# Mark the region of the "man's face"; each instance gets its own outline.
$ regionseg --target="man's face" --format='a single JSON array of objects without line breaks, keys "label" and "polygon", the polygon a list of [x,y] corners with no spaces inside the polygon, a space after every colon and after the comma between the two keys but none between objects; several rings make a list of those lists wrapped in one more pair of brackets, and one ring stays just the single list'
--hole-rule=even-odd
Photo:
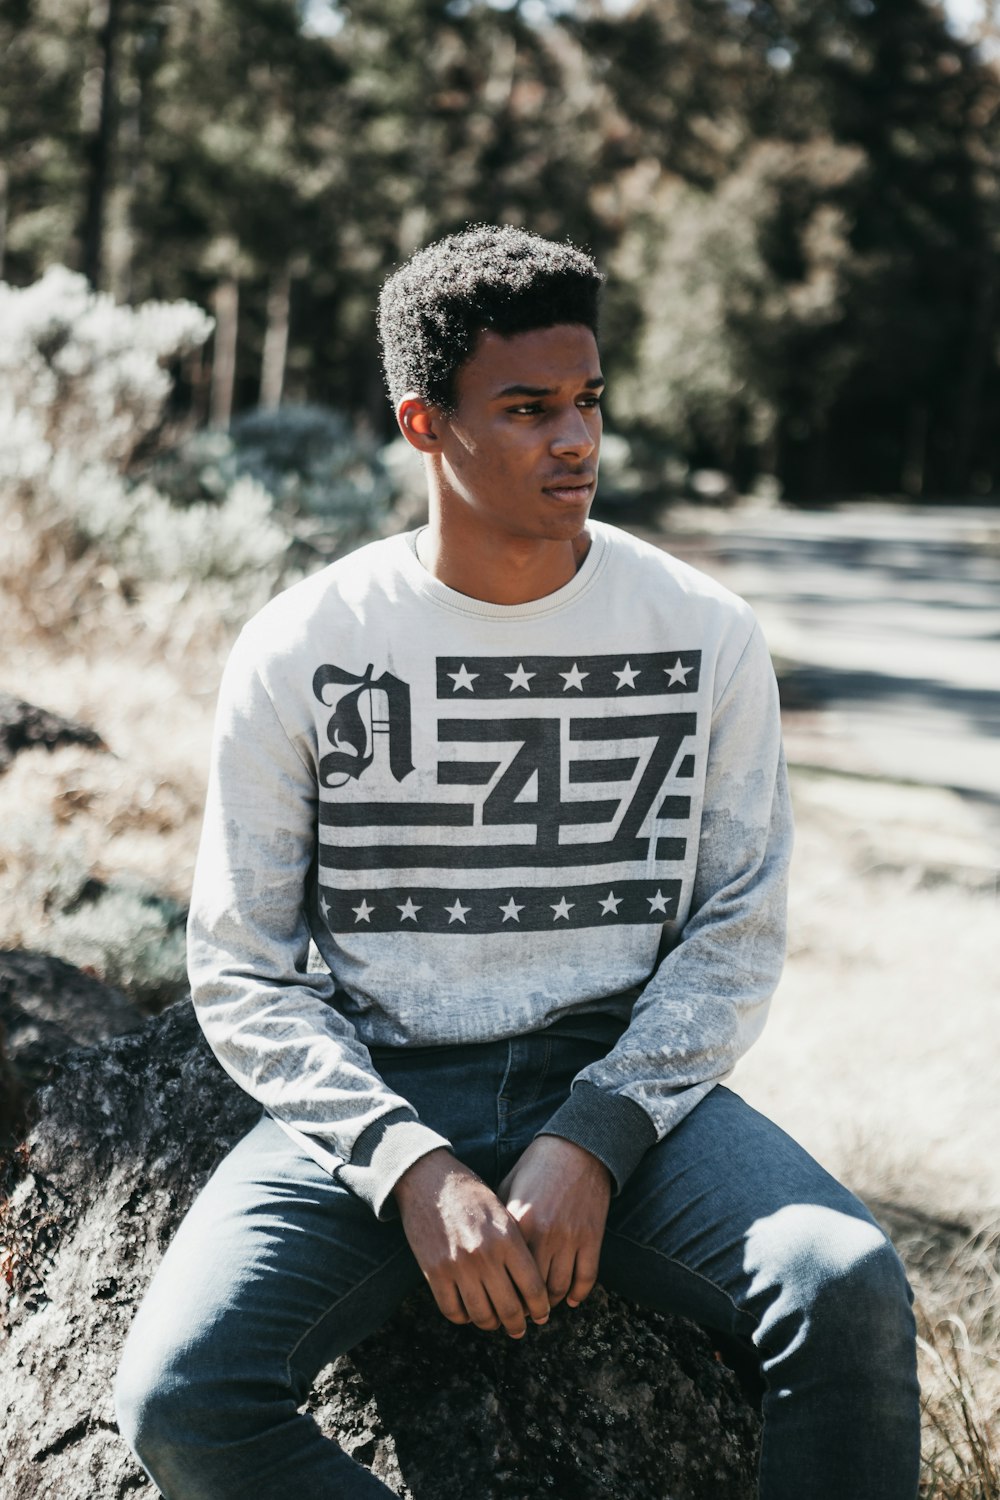
[{"label": "man's face", "polygon": [[466,530],[471,526],[485,535],[493,533],[499,542],[511,537],[563,541],[576,537],[583,529],[595,493],[602,422],[599,400],[603,385],[596,339],[587,327],[573,324],[535,330],[506,338],[491,332],[481,334],[473,352],[456,374],[456,413],[439,419],[443,521]]}]

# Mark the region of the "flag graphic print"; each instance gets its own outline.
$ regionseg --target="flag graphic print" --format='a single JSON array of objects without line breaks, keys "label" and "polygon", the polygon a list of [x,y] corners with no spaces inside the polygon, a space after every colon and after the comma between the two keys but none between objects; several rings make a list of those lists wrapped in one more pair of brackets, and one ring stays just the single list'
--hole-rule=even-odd
[{"label": "flag graphic print", "polygon": [[[331,712],[320,805],[319,910],[330,932],[506,933],[669,921],[677,910],[691,801],[684,788],[693,778],[701,652],[681,650],[610,655],[438,657],[435,662],[435,702],[427,708],[437,731],[431,795],[407,792],[412,770],[410,687],[387,672],[356,674],[325,664],[313,676],[314,694]],[[381,740],[389,776],[370,781],[379,768]]]}]

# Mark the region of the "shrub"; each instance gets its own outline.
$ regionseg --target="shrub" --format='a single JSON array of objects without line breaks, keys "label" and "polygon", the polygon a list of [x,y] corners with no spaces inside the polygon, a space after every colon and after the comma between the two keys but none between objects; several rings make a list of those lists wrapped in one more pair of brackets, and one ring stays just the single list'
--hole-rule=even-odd
[{"label": "shrub", "polygon": [[389,508],[394,486],[371,444],[358,437],[341,414],[307,406],[247,414],[235,421],[232,433],[198,432],[169,453],[146,462],[144,476],[134,476],[136,454],[161,430],[172,381],[167,366],[206,341],[213,321],[189,302],[123,307],[91,290],[83,277],[55,266],[35,285],[22,290],[0,284],[0,497],[25,509],[38,536],[76,556],[91,552],[97,565],[109,564],[128,597],[157,582],[210,583],[224,617],[235,622],[304,568],[317,565],[380,530]]},{"label": "shrub", "polygon": [[309,405],[290,405],[275,411],[256,410],[235,418],[229,434],[208,431],[195,433],[151,466],[150,477],[178,505],[220,498],[239,480],[249,478],[270,494],[278,507],[292,519],[314,518],[375,526],[387,510],[395,486],[373,445],[358,437],[348,419],[340,412]]},{"label": "shrub", "polygon": [[154,1013],[182,995],[186,987],[185,930],[186,910],[178,903],[122,875],[106,886],[97,886],[92,898],[86,888],[72,909],[54,916],[44,934],[45,950],[72,963],[127,993],[142,1009]]},{"label": "shrub", "polygon": [[0,402],[5,436],[0,454],[0,477],[38,481],[47,463],[69,453],[82,468],[97,463],[122,474],[137,448],[160,424],[172,383],[165,365],[203,344],[213,329],[213,320],[191,303],[147,303],[135,309],[116,305],[110,296],[92,292],[84,277],[55,265],[35,285],[20,289],[0,283]]}]

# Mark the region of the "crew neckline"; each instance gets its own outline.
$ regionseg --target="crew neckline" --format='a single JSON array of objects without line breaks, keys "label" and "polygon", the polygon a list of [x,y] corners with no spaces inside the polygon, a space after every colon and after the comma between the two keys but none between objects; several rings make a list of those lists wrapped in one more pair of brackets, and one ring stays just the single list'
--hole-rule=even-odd
[{"label": "crew neckline", "polygon": [[417,554],[417,538],[424,526],[402,534],[404,572],[416,591],[449,611],[463,615],[501,620],[535,619],[553,614],[574,603],[590,589],[603,569],[609,552],[607,532],[604,523],[588,520],[587,529],[592,541],[587,555],[572,579],[552,593],[535,600],[510,605],[477,599],[462,593],[443,583],[427,570]]}]

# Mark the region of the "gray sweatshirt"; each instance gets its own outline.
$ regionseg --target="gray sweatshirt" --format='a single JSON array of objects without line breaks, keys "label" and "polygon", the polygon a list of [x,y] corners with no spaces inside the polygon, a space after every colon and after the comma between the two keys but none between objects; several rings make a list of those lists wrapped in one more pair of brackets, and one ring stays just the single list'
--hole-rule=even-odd
[{"label": "gray sweatshirt", "polygon": [[618,529],[591,521],[592,546],[578,574],[558,592],[524,605],[495,605],[454,592],[422,568],[413,533],[368,545],[276,597],[243,630],[224,673],[189,927],[189,969],[196,1012],[219,1062],[301,1145],[384,1218],[393,1213],[392,1186],[415,1159],[447,1143],[374,1069],[368,1047],[473,1043],[562,1028],[610,1036],[608,1053],[582,1071],[544,1131],[575,1141],[606,1162],[619,1190],[642,1156],[724,1078],[759,1033],[783,962],[786,878],[792,835],[774,676],[762,634],[748,606],[711,579]]}]

